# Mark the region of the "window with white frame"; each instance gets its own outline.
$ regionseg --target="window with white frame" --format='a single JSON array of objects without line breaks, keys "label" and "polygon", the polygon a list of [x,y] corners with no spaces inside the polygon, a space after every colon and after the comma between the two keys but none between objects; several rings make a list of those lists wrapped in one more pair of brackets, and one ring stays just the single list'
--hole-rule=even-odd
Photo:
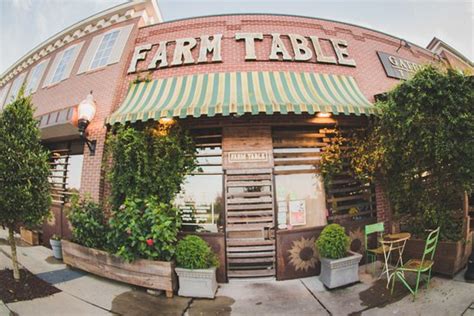
[{"label": "window with white frame", "polygon": [[10,85],[11,84],[8,84],[4,86],[0,89],[0,110],[3,109],[4,104]]},{"label": "window with white frame", "polygon": [[90,69],[94,69],[103,66],[107,65],[108,61],[113,49],[115,43],[119,34],[120,30],[115,30],[115,31],[105,34],[96,52],[91,65]]},{"label": "window with white frame", "polygon": [[32,69],[27,81],[25,92],[25,95],[29,95],[32,93],[36,92],[42,77],[47,65],[47,60],[44,61],[38,64]]},{"label": "window with white frame", "polygon": [[22,73],[13,81],[11,89],[8,97],[6,102],[8,103],[11,102],[16,99],[17,96],[24,81],[26,74],[27,73]]},{"label": "window with white frame", "polygon": [[60,61],[57,66],[51,81],[51,83],[55,83],[65,79],[66,71],[66,69],[71,61],[74,55],[75,49],[78,47],[74,46],[72,47],[67,49],[64,53]]}]

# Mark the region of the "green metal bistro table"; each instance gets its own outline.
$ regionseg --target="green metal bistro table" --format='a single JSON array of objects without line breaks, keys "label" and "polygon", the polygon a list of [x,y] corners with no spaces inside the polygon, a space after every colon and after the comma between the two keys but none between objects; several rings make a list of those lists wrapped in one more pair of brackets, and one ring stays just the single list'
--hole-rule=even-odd
[{"label": "green metal bistro table", "polygon": [[[393,271],[395,271],[398,267],[403,266],[403,253],[407,240],[411,238],[411,233],[401,232],[403,233],[390,234],[384,235],[382,240],[379,240],[383,247],[384,259],[384,266],[381,273],[380,278],[386,273],[387,279],[387,288],[388,288],[390,281],[394,274]],[[394,264],[391,268],[389,264],[393,256],[397,256],[395,266]]]}]

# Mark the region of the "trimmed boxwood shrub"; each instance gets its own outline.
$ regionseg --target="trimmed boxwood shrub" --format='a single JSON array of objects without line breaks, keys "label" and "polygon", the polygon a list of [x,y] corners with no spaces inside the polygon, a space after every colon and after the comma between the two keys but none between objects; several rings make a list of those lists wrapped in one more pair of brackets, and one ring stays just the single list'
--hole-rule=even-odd
[{"label": "trimmed boxwood shrub", "polygon": [[218,266],[219,264],[218,258],[207,243],[206,241],[199,237],[194,235],[189,235],[184,238],[178,242],[176,252],[176,256],[177,266],[182,268],[189,269],[206,269],[214,266]]},{"label": "trimmed boxwood shrub", "polygon": [[330,259],[339,259],[347,256],[350,244],[350,238],[346,235],[343,227],[338,224],[330,224],[324,228],[316,242],[316,245],[320,255],[322,257]]}]

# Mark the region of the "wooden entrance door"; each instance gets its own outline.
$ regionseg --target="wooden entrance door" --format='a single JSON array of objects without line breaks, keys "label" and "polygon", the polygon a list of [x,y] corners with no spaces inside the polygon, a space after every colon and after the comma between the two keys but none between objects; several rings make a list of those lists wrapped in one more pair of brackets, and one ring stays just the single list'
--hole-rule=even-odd
[{"label": "wooden entrance door", "polygon": [[272,169],[232,169],[226,171],[225,178],[226,214],[226,237],[227,269],[229,278],[240,278],[271,277],[275,276],[275,227],[273,189],[273,176]]}]

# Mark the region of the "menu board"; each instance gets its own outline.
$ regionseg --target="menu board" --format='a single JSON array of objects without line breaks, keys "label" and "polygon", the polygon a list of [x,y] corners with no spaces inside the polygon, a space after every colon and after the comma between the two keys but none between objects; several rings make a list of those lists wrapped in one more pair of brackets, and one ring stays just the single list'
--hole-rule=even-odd
[{"label": "menu board", "polygon": [[290,200],[288,204],[290,221],[290,225],[295,226],[301,225],[305,225],[306,223],[306,205],[305,200]]},{"label": "menu board", "polygon": [[279,229],[283,229],[287,228],[287,204],[286,200],[282,200],[284,201],[278,201],[278,208],[277,219],[278,227]]},{"label": "menu board", "polygon": [[186,203],[183,205],[179,205],[179,213],[181,217],[183,225],[190,224],[203,224],[212,223],[212,217],[213,215],[211,211],[211,205],[196,205],[193,203]]}]

